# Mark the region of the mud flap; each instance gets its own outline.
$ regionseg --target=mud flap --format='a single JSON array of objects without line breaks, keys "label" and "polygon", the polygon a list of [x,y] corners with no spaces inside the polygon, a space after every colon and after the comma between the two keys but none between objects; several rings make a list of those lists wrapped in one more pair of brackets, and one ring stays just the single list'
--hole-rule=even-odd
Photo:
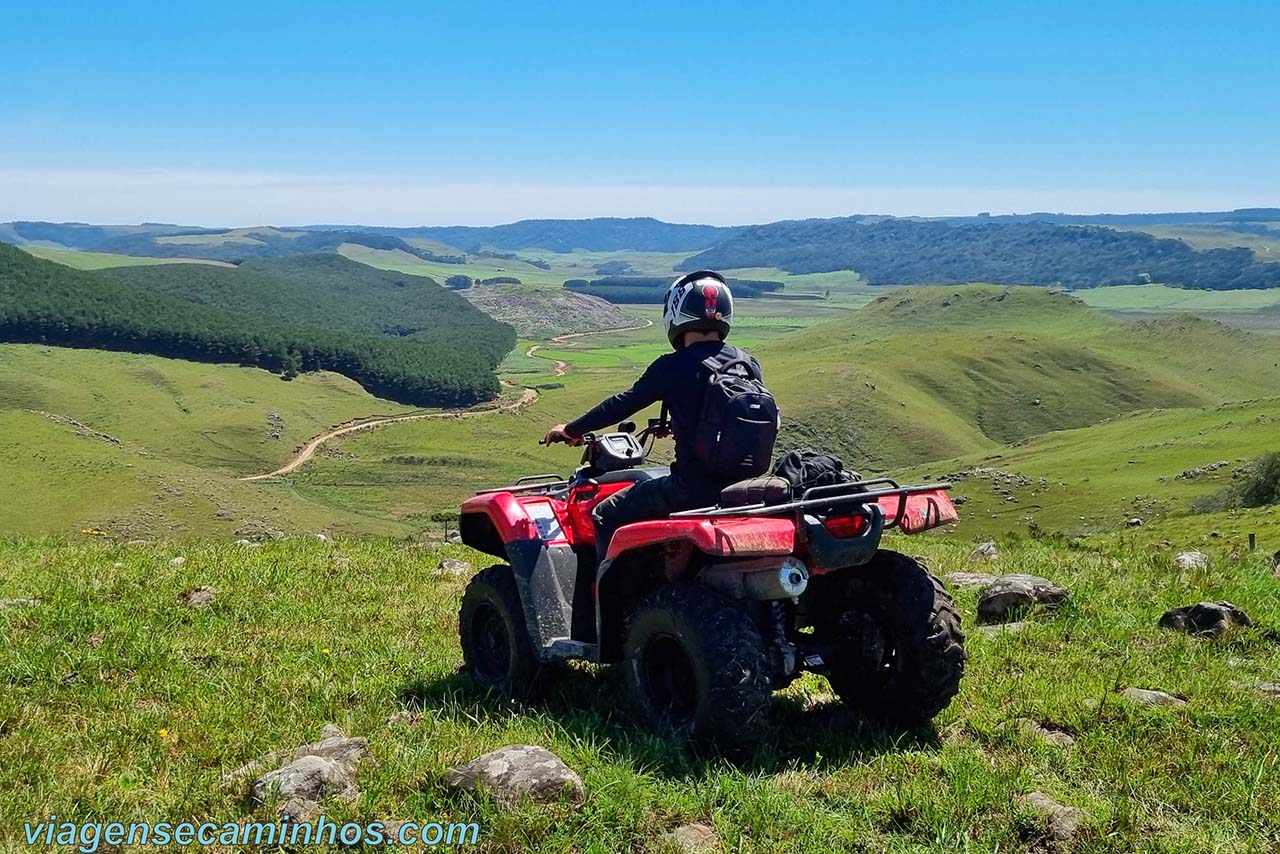
[{"label": "mud flap", "polygon": [[572,607],[579,559],[568,544],[545,545],[540,541],[526,540],[509,543],[507,549],[526,619],[531,644],[539,660],[545,662],[564,657],[550,652],[550,647],[554,641],[571,637]]}]

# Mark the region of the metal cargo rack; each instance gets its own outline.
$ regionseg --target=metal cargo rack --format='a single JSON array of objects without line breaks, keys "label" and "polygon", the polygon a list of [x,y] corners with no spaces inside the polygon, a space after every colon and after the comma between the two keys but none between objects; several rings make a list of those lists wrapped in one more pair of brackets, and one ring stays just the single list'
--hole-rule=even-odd
[{"label": "metal cargo rack", "polygon": [[[912,494],[949,489],[953,483],[941,482],[901,486],[891,478],[878,478],[816,487],[805,490],[800,499],[772,505],[762,503],[726,508],[715,506],[671,513],[669,518],[767,517],[794,514],[801,518],[807,509],[840,507],[847,506],[851,508],[876,503],[881,498],[899,495],[900,499],[894,519],[886,521],[885,528],[897,527],[901,522],[907,506],[906,497]],[[878,485],[888,488],[871,489],[867,488]]]}]

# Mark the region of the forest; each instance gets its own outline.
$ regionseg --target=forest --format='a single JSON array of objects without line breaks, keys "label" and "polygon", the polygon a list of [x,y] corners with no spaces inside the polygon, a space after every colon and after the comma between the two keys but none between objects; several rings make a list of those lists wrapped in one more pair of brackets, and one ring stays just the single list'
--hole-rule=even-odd
[{"label": "forest", "polygon": [[[182,284],[146,289],[129,285],[119,276],[80,271],[32,256],[0,242],[0,341],[136,352],[197,361],[230,363],[259,367],[288,376],[326,369],[349,377],[377,396],[419,406],[459,406],[493,398],[499,389],[494,367],[516,341],[511,327],[485,317],[457,295],[433,285],[446,299],[438,303],[435,324],[427,326],[424,303],[419,303],[406,338],[397,330],[374,331],[380,316],[375,308],[350,317],[344,316],[351,302],[329,301],[334,282],[313,291],[315,309],[308,319],[326,315],[325,326],[285,320],[290,295],[260,297],[253,310],[267,304],[271,310],[261,315],[181,299]],[[210,303],[252,296],[252,289],[234,281]],[[287,286],[289,276],[265,276],[251,280],[256,285]],[[164,267],[180,283],[190,271],[185,264]],[[353,291],[368,286],[368,281],[355,281]]]},{"label": "forest", "polygon": [[721,244],[685,259],[680,269],[714,268],[777,267],[796,274],[855,269],[873,284],[952,284],[978,281],[999,284],[1057,285],[1076,288],[1157,282],[1200,290],[1280,288],[1280,263],[1260,263],[1247,247],[1198,251],[1183,242],[1134,231],[1120,231],[1098,226],[1066,226],[1037,221],[958,225],[937,221],[855,218],[791,221],[752,227]]},{"label": "forest", "polygon": [[[604,299],[615,304],[661,304],[671,283],[672,278],[660,277],[609,276],[592,280],[572,279],[564,281],[564,288]],[[751,280],[728,278],[728,283],[734,295],[740,298],[758,298],[767,293],[780,292],[784,284],[775,281]]]}]

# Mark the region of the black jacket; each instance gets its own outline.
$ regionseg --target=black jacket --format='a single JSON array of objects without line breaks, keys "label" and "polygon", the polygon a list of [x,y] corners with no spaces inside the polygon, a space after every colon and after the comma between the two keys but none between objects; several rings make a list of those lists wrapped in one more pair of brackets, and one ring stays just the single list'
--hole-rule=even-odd
[{"label": "black jacket", "polygon": [[721,353],[732,358],[744,358],[751,364],[757,379],[762,379],[759,363],[753,356],[722,342],[701,342],[661,356],[650,365],[632,387],[607,399],[579,418],[568,424],[566,429],[570,435],[577,437],[586,433],[603,430],[659,401],[666,403],[675,441],[675,461],[672,466],[673,473],[683,478],[701,478],[706,476],[693,453],[693,438],[696,433],[709,372],[702,360]]}]

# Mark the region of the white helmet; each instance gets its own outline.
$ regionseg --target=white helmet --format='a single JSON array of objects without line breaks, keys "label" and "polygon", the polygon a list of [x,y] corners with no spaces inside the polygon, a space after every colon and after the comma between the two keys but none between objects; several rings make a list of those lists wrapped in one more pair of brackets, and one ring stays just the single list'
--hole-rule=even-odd
[{"label": "white helmet", "polygon": [[669,341],[674,349],[679,349],[681,336],[686,332],[697,330],[712,330],[718,332],[721,340],[726,338],[731,328],[733,311],[733,298],[725,279],[717,272],[702,270],[681,276],[668,288],[663,307],[663,320]]}]

